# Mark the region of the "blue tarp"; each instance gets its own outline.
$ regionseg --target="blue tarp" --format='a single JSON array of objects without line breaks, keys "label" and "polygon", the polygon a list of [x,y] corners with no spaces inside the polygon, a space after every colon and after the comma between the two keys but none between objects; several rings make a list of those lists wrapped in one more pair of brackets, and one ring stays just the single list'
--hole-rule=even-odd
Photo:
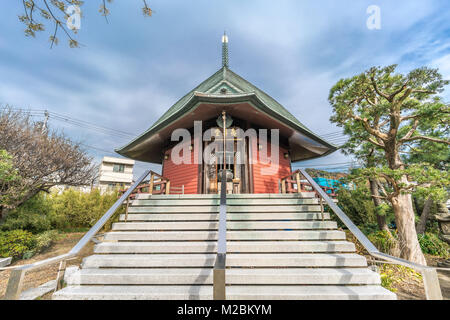
[{"label": "blue tarp", "polygon": [[[312,179],[317,182],[320,185],[318,186],[329,187],[337,189],[342,186],[343,187],[347,189],[347,185],[345,184],[344,184],[338,180],[334,179],[329,179],[321,177],[317,177]],[[331,190],[328,190],[327,193],[331,193]]]}]

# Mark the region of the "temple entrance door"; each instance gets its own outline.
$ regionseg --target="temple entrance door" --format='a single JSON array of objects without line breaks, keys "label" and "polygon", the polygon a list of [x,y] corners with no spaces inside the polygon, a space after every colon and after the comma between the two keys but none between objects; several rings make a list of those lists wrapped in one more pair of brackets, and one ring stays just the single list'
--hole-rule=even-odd
[{"label": "temple entrance door", "polygon": [[[230,142],[229,146],[234,146],[234,148],[227,147],[225,154],[226,158],[227,184],[227,193],[232,194],[249,193],[248,164],[246,153],[246,143],[244,139],[242,143],[238,143],[238,139],[232,133],[234,128],[229,128],[227,132],[227,143]],[[224,153],[222,148],[214,154],[208,164],[205,160],[203,163],[203,194],[215,194],[220,193],[221,187],[221,178],[223,167],[223,159]],[[204,142],[204,150],[208,145],[212,142]]]}]

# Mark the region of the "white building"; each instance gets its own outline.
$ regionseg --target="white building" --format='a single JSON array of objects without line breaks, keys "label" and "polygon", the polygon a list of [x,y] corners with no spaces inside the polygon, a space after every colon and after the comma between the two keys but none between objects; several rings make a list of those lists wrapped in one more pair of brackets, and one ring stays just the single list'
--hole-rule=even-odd
[{"label": "white building", "polygon": [[117,187],[122,188],[126,188],[132,185],[133,179],[133,170],[135,162],[134,160],[125,159],[123,158],[107,157],[105,156],[102,161],[99,168],[98,186],[101,192],[105,192],[110,191]]}]

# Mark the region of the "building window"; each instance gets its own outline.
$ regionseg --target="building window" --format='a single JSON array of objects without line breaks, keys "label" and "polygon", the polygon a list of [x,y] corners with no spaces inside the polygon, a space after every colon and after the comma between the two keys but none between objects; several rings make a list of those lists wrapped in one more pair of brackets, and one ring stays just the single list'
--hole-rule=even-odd
[{"label": "building window", "polygon": [[114,164],[113,168],[113,172],[123,173],[124,171],[125,165],[121,164]]}]

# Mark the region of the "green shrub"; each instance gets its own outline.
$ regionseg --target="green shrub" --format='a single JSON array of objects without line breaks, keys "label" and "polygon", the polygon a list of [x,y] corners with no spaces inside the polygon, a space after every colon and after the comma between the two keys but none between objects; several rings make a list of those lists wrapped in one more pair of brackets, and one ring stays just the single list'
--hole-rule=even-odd
[{"label": "green shrub", "polygon": [[117,193],[105,194],[103,196],[97,188],[88,193],[80,192],[72,189],[68,189],[61,194],[52,196],[52,201],[51,218],[55,227],[60,230],[71,228],[81,228],[92,227],[118,199]]},{"label": "green shrub", "polygon": [[26,253],[30,251],[35,247],[36,241],[32,233],[27,231],[21,230],[12,230],[14,231],[0,232],[0,257],[12,257],[15,259],[20,258]]},{"label": "green shrub", "polygon": [[380,231],[377,223],[366,223],[368,224],[360,225],[359,228],[366,236],[370,234],[374,233],[378,231]]},{"label": "green shrub", "polygon": [[[382,215],[386,217],[386,222],[388,225],[395,220],[393,211],[391,206],[383,202],[378,208],[374,205],[370,190],[366,183],[358,183],[355,190],[349,190],[342,188],[338,189],[337,194],[338,205],[356,225],[362,227],[368,225],[377,225],[377,215]],[[341,227],[343,225],[338,222]]]},{"label": "green shrub", "polygon": [[339,188],[337,195],[338,205],[348,216],[356,225],[361,225],[369,223],[376,223],[375,207],[371,198],[367,187],[362,186],[354,190],[347,190],[343,188]]},{"label": "green shrub", "polygon": [[[0,231],[26,230],[36,234],[56,229],[61,231],[70,230],[84,230],[93,226],[98,220],[114,203],[118,198],[116,192],[102,195],[99,190],[95,189],[88,193],[72,189],[68,189],[59,194],[55,192],[50,194],[42,193],[37,195],[12,212],[8,214],[4,220],[0,225]],[[118,213],[123,212],[123,209],[119,209]]]},{"label": "green shrub", "polygon": [[423,234],[419,234],[418,237],[419,242],[423,253],[431,254],[432,255],[439,256],[443,258],[447,258],[450,256],[449,254],[450,246],[439,238],[436,234],[430,233]]},{"label": "green shrub", "polygon": [[393,230],[392,232],[391,230],[392,236],[386,231],[384,230],[382,231],[377,231],[372,233],[368,235],[368,239],[374,244],[376,248],[382,252],[389,254],[393,254],[393,250],[396,246],[397,245],[396,234]]},{"label": "green shrub", "polygon": [[31,232],[22,230],[11,230],[13,231],[0,232],[0,257],[12,257],[15,259],[28,259],[37,254],[50,247],[58,235],[58,232],[54,230],[44,232],[35,236]]},{"label": "green shrub", "polygon": [[36,234],[52,229],[52,222],[49,216],[51,208],[51,200],[48,194],[41,193],[35,196],[26,202],[21,206],[7,215],[4,221],[0,226],[0,231],[26,230]]},{"label": "green shrub", "polygon": [[49,230],[51,231],[46,231],[42,233],[35,236],[35,244],[34,253],[39,253],[50,247],[53,243],[58,237],[58,232],[55,230]]}]

